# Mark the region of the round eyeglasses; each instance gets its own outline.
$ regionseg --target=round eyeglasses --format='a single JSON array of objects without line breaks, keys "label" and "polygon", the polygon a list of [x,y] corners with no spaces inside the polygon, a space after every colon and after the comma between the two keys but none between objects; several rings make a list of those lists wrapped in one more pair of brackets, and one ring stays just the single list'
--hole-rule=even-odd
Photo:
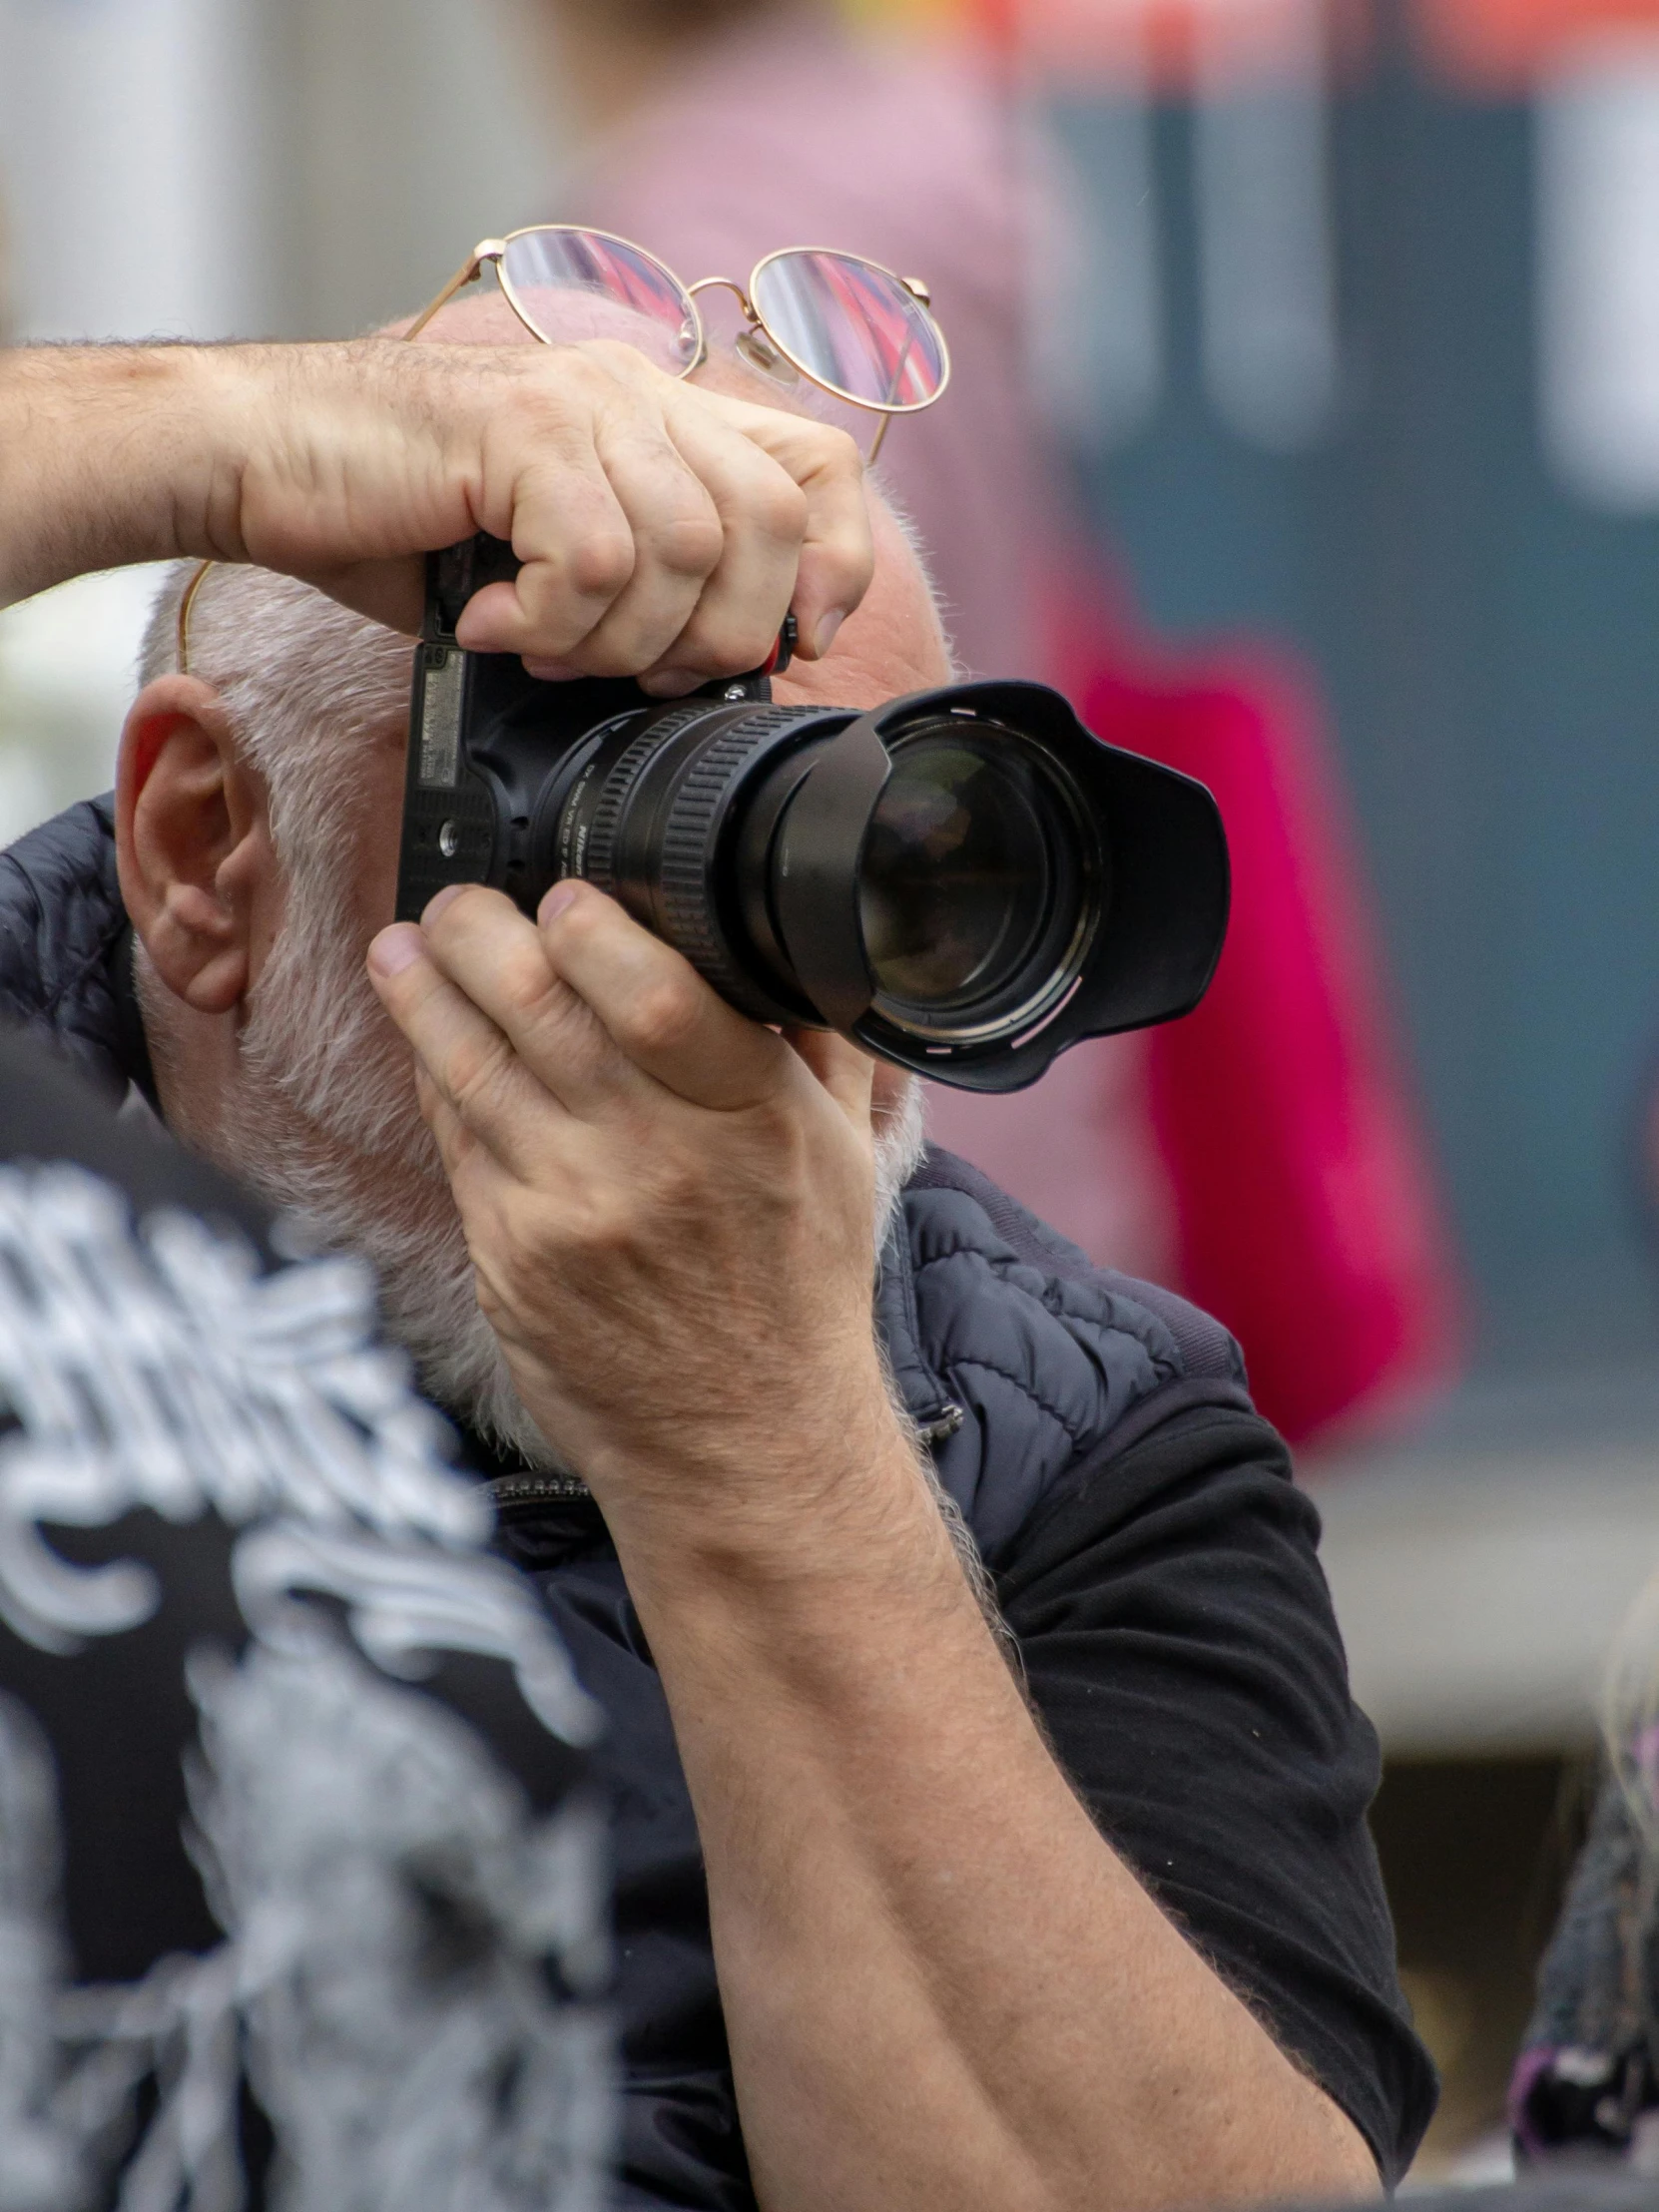
[{"label": "round eyeglasses", "polygon": [[729,277],[709,277],[687,286],[664,264],[634,243],[601,231],[549,224],[484,241],[405,332],[413,339],[448,301],[492,265],[509,307],[533,337],[550,344],[594,333],[571,310],[583,301],[624,308],[644,324],[660,367],[677,376],[687,375],[707,357],[708,342],[697,294],[719,287],[735,293],[747,322],[736,347],[755,367],[787,383],[801,375],[832,396],[882,416],[869,457],[874,458],[891,417],[925,409],[945,390],[950,370],[946,343],[930,311],[928,288],[917,278],[905,278],[862,257],[824,248],[790,248],[763,258],[744,285]]},{"label": "round eyeglasses", "polygon": [[[881,417],[867,459],[874,461],[891,418],[930,406],[946,388],[951,368],[945,341],[931,313],[927,285],[863,258],[828,248],[791,248],[758,262],[746,287],[730,277],[708,277],[688,286],[646,250],[611,233],[550,224],[483,241],[403,334],[414,339],[444,305],[492,265],[509,307],[532,336],[548,345],[601,334],[604,325],[578,311],[583,304],[630,310],[629,341],[655,354],[658,365],[677,377],[690,374],[707,356],[709,343],[696,295],[720,287],[735,293],[747,322],[736,349],[758,369],[787,384],[799,374],[833,396]],[[190,618],[199,589],[215,563],[202,561],[182,597],[177,615],[178,669],[190,669]]]}]

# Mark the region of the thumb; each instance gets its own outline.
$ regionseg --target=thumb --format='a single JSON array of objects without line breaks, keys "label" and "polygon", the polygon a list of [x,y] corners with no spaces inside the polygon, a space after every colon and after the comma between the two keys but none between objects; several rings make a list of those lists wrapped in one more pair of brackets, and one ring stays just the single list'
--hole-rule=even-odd
[{"label": "thumb", "polygon": [[785,1039],[858,1132],[867,1135],[871,1127],[872,1088],[875,1064],[869,1055],[836,1033],[816,1029],[792,1028],[784,1030]]}]

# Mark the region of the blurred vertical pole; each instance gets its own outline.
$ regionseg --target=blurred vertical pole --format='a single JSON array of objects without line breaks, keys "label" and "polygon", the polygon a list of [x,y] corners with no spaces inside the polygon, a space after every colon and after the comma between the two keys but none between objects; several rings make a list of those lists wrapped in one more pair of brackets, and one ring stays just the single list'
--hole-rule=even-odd
[{"label": "blurred vertical pole", "polygon": [[1155,166],[1150,10],[1146,0],[976,0],[967,11],[980,36],[1001,59],[1013,127],[1024,141],[1019,167],[1029,178],[1031,205],[1042,213],[1031,229],[1027,285],[1033,386],[1049,427],[1073,453],[1098,452],[1132,440],[1152,419],[1162,395],[1165,366],[1163,294]]},{"label": "blurred vertical pole", "polygon": [[1132,2],[1100,13],[1116,18],[1089,75],[1086,106],[1075,95],[1076,74],[1042,68],[1040,51],[1026,49],[1019,93],[1047,220],[1033,228],[1030,321],[1037,390],[1053,429],[1075,453],[1097,452],[1132,439],[1151,420],[1161,397],[1165,362],[1151,83],[1144,10]]},{"label": "blurred vertical pole", "polygon": [[259,94],[259,0],[0,0],[0,179],[14,264],[11,279],[15,335],[38,338],[168,335],[212,338],[259,325],[269,310],[268,260],[258,250],[264,145]]},{"label": "blurred vertical pole", "polygon": [[1332,228],[1328,199],[1325,0],[1205,0],[1196,11],[1195,181],[1199,228],[1203,370],[1212,405],[1234,431],[1271,451],[1294,451],[1313,442],[1327,429],[1337,402],[1339,368]]},{"label": "blurred vertical pole", "polygon": [[1541,431],[1546,454],[1568,489],[1597,505],[1627,512],[1659,509],[1659,22],[1582,33],[1545,61],[1537,97],[1537,297]]},{"label": "blurred vertical pole", "polygon": [[551,131],[532,103],[537,81],[520,65],[496,7],[430,0],[279,0],[287,25],[291,145],[297,155],[284,173],[283,219],[290,326],[318,334],[350,334],[420,306],[480,238],[553,216]]}]

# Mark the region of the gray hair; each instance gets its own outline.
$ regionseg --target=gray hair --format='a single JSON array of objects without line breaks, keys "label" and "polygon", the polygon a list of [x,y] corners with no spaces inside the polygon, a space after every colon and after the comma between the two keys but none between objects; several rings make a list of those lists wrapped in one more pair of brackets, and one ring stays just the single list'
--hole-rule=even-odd
[{"label": "gray hair", "polygon": [[[402,716],[407,698],[412,641],[351,612],[306,583],[254,567],[215,565],[202,579],[190,615],[190,668],[218,691],[239,747],[271,791],[273,840],[285,873],[328,867],[349,843],[356,805],[363,799],[361,761],[368,742]],[[140,655],[140,680],[146,684],[177,670],[179,610],[196,571],[196,563],[176,565],[155,603]]]}]

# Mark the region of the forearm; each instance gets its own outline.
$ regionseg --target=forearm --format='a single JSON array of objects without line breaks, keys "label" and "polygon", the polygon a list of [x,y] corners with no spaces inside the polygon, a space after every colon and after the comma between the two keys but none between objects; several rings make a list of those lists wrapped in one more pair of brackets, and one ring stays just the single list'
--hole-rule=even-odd
[{"label": "forearm", "polygon": [[1378,2187],[1363,2139],[1181,1936],[1097,1833],[1048,1752],[969,1589],[935,1500],[886,1396],[870,1325],[873,1067],[847,1043],[808,1033],[787,1040],[735,1013],[673,952],[584,885],[550,892],[534,926],[481,889],[440,894],[421,927],[386,930],[369,953],[382,998],[419,1054],[421,1092],[469,1238],[481,1309],[494,1323],[523,1402],[602,1505],[670,1703],[707,1867],[716,1957],[748,2157],[767,2212],[1090,2212]]},{"label": "forearm", "polygon": [[230,434],[237,410],[228,404],[236,356],[259,349],[170,346],[30,347],[0,352],[0,604],[9,604],[79,573],[143,560],[234,552],[239,504],[238,457]]},{"label": "forearm", "polygon": [[670,694],[760,661],[793,608],[809,660],[861,598],[873,566],[861,463],[851,439],[819,423],[688,386],[624,344],[404,344],[388,333],[350,341],[213,346],[27,348],[0,354],[0,606],[90,569],[180,555],[265,566],[318,587],[373,622],[413,635],[422,619],[424,555],[483,530],[511,542],[521,561],[515,582],[487,585],[462,612],[457,635],[471,651],[512,652],[565,674],[631,675]]},{"label": "forearm", "polygon": [[1375,2169],[1353,2126],[1298,2071],[1174,1928],[1097,1833],[1050,1757],[969,1591],[924,1480],[897,1444],[875,1481],[850,1480],[832,1512],[740,1560],[730,1543],[705,1553],[686,1532],[672,1547],[620,1537],[636,1598],[672,1704],[707,1861],[717,1958],[750,2159],[768,2212],[855,2212],[855,2208],[1144,2206],[1377,2187]]}]

